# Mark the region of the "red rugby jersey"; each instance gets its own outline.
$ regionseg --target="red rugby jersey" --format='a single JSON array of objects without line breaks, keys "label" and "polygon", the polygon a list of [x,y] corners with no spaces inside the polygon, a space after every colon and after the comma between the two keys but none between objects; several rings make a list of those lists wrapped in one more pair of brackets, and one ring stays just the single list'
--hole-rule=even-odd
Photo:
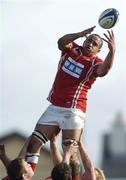
[{"label": "red rugby jersey", "polygon": [[58,66],[58,70],[51,90],[47,99],[54,105],[63,107],[68,108],[75,108],[80,109],[85,112],[86,110],[87,99],[87,95],[88,89],[90,89],[92,84],[93,84],[96,79],[97,75],[96,70],[97,72],[97,68],[101,62],[104,62],[102,60],[97,57],[93,58],[90,58],[82,55],[82,47],[77,45],[78,44],[73,43],[73,45],[72,49],[62,52],[60,61]]}]

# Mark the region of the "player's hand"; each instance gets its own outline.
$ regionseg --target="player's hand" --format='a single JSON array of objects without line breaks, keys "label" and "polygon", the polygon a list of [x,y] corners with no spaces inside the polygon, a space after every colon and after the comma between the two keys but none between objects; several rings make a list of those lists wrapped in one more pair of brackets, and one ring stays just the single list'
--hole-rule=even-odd
[{"label": "player's hand", "polygon": [[107,42],[109,50],[110,50],[110,52],[114,53],[116,49],[115,39],[113,30],[109,31],[108,29],[107,33],[108,31],[107,35],[105,32],[104,34],[105,38],[101,38],[106,42]]},{"label": "player's hand", "polygon": [[86,36],[87,38],[87,35],[92,33],[92,32],[95,28],[97,26],[93,26],[93,27],[87,29],[79,33],[79,36],[82,37]]},{"label": "player's hand", "polygon": [[70,139],[66,139],[62,142],[62,146],[64,153],[66,153],[70,154],[70,156],[76,153],[77,153],[78,149],[78,142],[74,140]]},{"label": "player's hand", "polygon": [[6,154],[5,152],[5,148],[4,144],[0,144],[0,158]]},{"label": "player's hand", "polygon": [[66,154],[70,156],[70,157],[77,153],[78,151],[78,146],[77,142],[73,142],[73,143],[67,146],[64,146],[63,144],[63,148],[64,154]]}]

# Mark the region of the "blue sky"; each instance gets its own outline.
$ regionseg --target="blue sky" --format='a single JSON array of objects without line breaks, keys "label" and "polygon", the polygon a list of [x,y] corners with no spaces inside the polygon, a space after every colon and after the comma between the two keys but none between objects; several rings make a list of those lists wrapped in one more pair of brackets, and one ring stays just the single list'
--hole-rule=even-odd
[{"label": "blue sky", "polygon": [[[0,115],[0,135],[2,135],[15,130],[22,132],[28,135],[32,132],[37,120],[49,104],[46,98],[51,87],[54,79],[60,55],[60,52],[57,47],[57,39],[67,33],[78,32],[90,27],[96,25],[95,33],[99,33],[103,37],[103,33],[107,31],[103,29],[98,25],[98,18],[101,12],[106,9],[112,7],[118,9],[120,16],[119,21],[113,29],[114,30],[117,44],[115,61],[111,70],[107,76],[98,79],[93,86],[88,95],[88,106],[86,123],[84,141],[90,152],[92,157],[97,164],[100,160],[101,140],[101,136],[104,132],[109,131],[112,123],[117,113],[121,111],[126,120],[126,78],[125,69],[126,65],[125,56],[125,49],[126,45],[123,37],[125,33],[124,25],[125,23],[125,9],[120,1],[121,0],[105,0],[107,1],[95,0],[93,2],[86,0],[81,0],[77,1],[73,0],[44,0],[1,0],[0,3],[1,11],[0,16],[1,22],[0,35],[1,42],[0,46],[1,50],[0,67]],[[105,42],[103,48],[99,55],[100,57],[104,59],[108,49]],[[82,38],[76,41],[81,44],[84,40]]]}]

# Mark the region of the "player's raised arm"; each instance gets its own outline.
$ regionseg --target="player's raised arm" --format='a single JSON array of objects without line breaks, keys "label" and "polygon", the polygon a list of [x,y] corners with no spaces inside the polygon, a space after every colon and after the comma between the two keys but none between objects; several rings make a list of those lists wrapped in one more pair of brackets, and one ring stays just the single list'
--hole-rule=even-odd
[{"label": "player's raised arm", "polygon": [[[19,153],[18,157],[21,157],[25,159],[27,148],[31,137],[28,137],[25,142],[20,152]],[[38,155],[40,153],[38,149]]]},{"label": "player's raised arm", "polygon": [[50,140],[50,144],[51,156],[54,166],[55,166],[62,162],[63,159],[61,154],[59,150],[56,145],[56,136],[58,135],[54,134],[53,135],[53,136]]},{"label": "player's raised arm", "polygon": [[108,72],[112,66],[114,59],[116,47],[115,42],[114,32],[111,30],[112,31],[108,31],[108,34],[104,34],[105,38],[101,38],[108,44],[108,47],[109,51],[103,63],[101,63],[101,66],[100,64],[97,70],[97,75],[100,77],[105,76]]},{"label": "player's raised arm", "polygon": [[62,37],[58,40],[58,48],[61,50],[63,50],[67,48],[71,48],[70,47],[68,44],[81,37],[83,37],[89,34],[94,30],[95,26],[92,27],[83,31],[77,33],[67,34]]},{"label": "player's raised arm", "polygon": [[93,163],[91,159],[87,150],[81,140],[79,143],[79,149],[82,161],[83,165],[85,169],[85,171],[90,171],[94,168]]}]

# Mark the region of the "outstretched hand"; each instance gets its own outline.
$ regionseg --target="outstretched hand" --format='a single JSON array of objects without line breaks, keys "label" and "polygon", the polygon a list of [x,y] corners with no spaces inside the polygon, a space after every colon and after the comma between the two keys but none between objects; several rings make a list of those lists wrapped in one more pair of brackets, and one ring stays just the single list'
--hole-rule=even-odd
[{"label": "outstretched hand", "polygon": [[76,141],[68,145],[66,145],[62,144],[63,149],[64,153],[64,154],[68,154],[70,157],[75,154],[77,153],[78,149],[78,143]]},{"label": "outstretched hand", "polygon": [[87,35],[92,33],[92,32],[95,28],[97,26],[93,26],[93,27],[87,29],[79,33],[79,36],[82,37],[86,36],[87,38]]},{"label": "outstretched hand", "polygon": [[105,38],[101,38],[106,42],[107,42],[109,50],[110,50],[110,52],[114,53],[116,48],[115,41],[115,39],[113,30],[109,31],[108,29],[108,32],[107,30],[108,34],[104,33]]}]

